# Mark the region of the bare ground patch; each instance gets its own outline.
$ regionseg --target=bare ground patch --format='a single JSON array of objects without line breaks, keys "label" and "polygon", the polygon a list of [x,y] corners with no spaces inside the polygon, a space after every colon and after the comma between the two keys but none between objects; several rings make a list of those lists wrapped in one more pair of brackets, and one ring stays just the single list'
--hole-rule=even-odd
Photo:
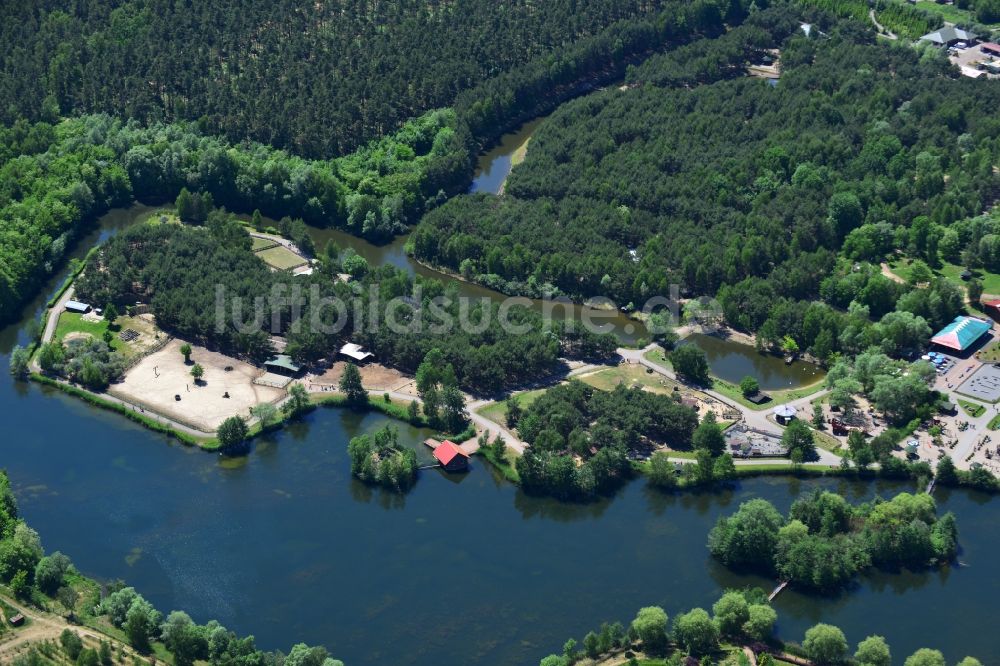
[{"label": "bare ground patch", "polygon": [[[416,396],[416,391],[413,378],[403,374],[399,371],[377,363],[370,363],[359,367],[363,385],[366,389],[390,391],[412,395]],[[322,374],[310,376],[308,382],[321,385],[338,385],[346,364],[345,362],[336,362]]]},{"label": "bare ground patch", "polygon": [[[147,356],[128,372],[123,381],[110,387],[111,394],[206,432],[214,431],[225,419],[235,415],[248,417],[250,408],[265,402],[275,402],[286,395],[283,389],[253,384],[253,380],[261,371],[252,365],[201,347],[193,346],[192,365],[186,365],[179,349],[184,342],[175,339],[166,344],[164,348]],[[203,367],[204,375],[201,384],[195,384],[189,372],[195,362]]]}]

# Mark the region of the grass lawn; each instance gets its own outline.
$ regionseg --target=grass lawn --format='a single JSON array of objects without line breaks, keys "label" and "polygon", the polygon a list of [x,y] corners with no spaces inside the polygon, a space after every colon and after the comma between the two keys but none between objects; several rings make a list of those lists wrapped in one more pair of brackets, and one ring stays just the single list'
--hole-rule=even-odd
[{"label": "grass lawn", "polygon": [[[63,311],[60,315],[54,335],[55,340],[63,340],[69,333],[82,333],[99,340],[103,339],[104,332],[110,329],[108,322],[102,319],[98,322],[84,320],[81,314],[67,312]],[[114,337],[110,344],[113,349],[124,352],[127,345],[117,337],[117,332],[113,331]]]},{"label": "grass lawn", "polygon": [[979,353],[979,359],[985,363],[993,363],[1000,362],[1000,341],[994,341]]},{"label": "grass lawn", "polygon": [[738,386],[717,378],[713,378],[712,389],[743,406],[752,410],[761,411],[773,408],[777,405],[803,398],[818,392],[824,388],[824,381],[822,380],[809,385],[793,389],[785,389],[772,391],[768,390],[763,391],[773,399],[766,403],[758,405],[747,400]]},{"label": "grass lawn", "polygon": [[826,432],[813,428],[814,438],[817,447],[838,455],[843,455],[845,451],[839,440]]},{"label": "grass lawn", "polygon": [[268,239],[256,237],[252,237],[252,251],[257,252],[274,247],[279,244],[275,241]]},{"label": "grass lawn", "polygon": [[[492,402],[476,411],[477,413],[490,420],[501,425],[506,426],[506,409],[505,402],[500,401],[498,402]],[[514,394],[514,399],[521,408],[525,409],[544,393],[548,389],[537,389],[520,393]]]},{"label": "grass lawn", "polygon": [[972,418],[976,418],[982,415],[986,410],[985,406],[979,403],[961,399],[958,399],[958,403],[963,410]]},{"label": "grass lawn", "polygon": [[671,394],[674,388],[681,385],[677,382],[652,371],[640,365],[630,365],[626,364],[578,376],[579,380],[600,390],[611,391],[618,385],[634,386],[638,385],[654,393]]},{"label": "grass lawn", "polygon": [[1000,430],[1000,414],[996,414],[990,421],[986,427],[990,430]]},{"label": "grass lawn", "polygon": [[[1000,274],[991,273],[978,268],[971,271],[973,276],[980,280],[983,284],[984,294],[1000,295]],[[963,266],[942,261],[941,267],[931,270],[935,275],[947,278],[964,289],[966,284],[961,278],[961,273],[967,269]],[[908,282],[911,278],[912,260],[908,258],[898,258],[888,263],[891,271]]]},{"label": "grass lawn", "polygon": [[168,224],[181,224],[181,221],[177,214],[176,209],[172,208],[160,208],[154,209],[143,214],[139,217],[137,221],[151,225]]},{"label": "grass lawn", "polygon": [[283,246],[277,245],[276,246],[257,252],[257,256],[274,268],[281,270],[291,269],[307,263],[306,260],[296,254]]},{"label": "grass lawn", "polygon": [[[966,9],[962,9],[952,4],[947,5],[943,4],[939,4],[934,0],[917,0],[916,7],[930,13],[939,15],[945,22],[967,24],[974,22],[979,24],[973,12]],[[986,26],[1000,27],[998,23],[985,24]]]}]

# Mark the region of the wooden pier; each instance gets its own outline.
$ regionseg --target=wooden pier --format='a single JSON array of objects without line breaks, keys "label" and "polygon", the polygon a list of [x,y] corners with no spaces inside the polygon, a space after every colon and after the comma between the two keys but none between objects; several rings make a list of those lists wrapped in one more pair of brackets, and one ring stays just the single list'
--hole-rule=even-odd
[{"label": "wooden pier", "polygon": [[779,583],[770,594],[768,598],[768,602],[773,601],[778,595],[782,591],[789,585],[789,581],[784,581]]}]

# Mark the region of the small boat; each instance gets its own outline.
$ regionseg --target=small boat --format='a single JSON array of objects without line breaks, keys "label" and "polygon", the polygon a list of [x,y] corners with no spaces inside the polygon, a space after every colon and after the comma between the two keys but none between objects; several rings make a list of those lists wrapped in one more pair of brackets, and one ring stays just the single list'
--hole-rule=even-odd
[{"label": "small boat", "polygon": [[784,359],[784,361],[786,365],[790,365],[794,362],[795,358],[791,355],[787,355]]}]

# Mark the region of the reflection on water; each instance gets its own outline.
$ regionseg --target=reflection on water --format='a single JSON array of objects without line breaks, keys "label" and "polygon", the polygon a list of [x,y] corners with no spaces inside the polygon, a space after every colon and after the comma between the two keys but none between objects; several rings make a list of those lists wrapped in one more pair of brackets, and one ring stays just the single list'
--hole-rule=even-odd
[{"label": "reflection on water", "polygon": [[499,194],[503,188],[504,184],[512,169],[514,156],[517,151],[525,148],[535,130],[544,121],[545,117],[541,117],[527,123],[514,132],[503,135],[498,145],[478,157],[477,167],[470,189],[472,193],[481,192]]},{"label": "reflection on water", "polygon": [[[323,643],[349,664],[460,665],[529,664],[605,621],[628,621],[642,605],[659,604],[673,614],[692,606],[709,607],[725,587],[773,586],[773,580],[730,572],[708,558],[706,536],[716,520],[750,498],[763,497],[785,512],[796,496],[818,487],[830,488],[854,502],[913,488],[905,484],[763,477],[718,492],[660,493],[635,480],[610,499],[580,506],[530,496],[502,481],[477,458],[470,474],[458,480],[435,471],[422,472],[414,491],[404,498],[367,487],[350,478],[346,444],[351,437],[383,427],[386,417],[334,409],[320,409],[293,426],[256,440],[251,455],[234,461],[188,448],[120,417],[35,385],[16,384],[3,372],[0,394],[5,416],[0,465],[9,469],[24,518],[40,532],[47,549],[67,552],[83,572],[104,579],[124,578],[164,611],[183,607],[200,623],[215,618],[240,634],[253,633],[262,647],[286,649],[295,642]],[[992,572],[1000,543],[1000,517],[977,492],[942,490],[937,497],[942,511],[956,512],[965,568],[865,575],[850,592],[826,598],[786,591],[776,601],[781,636],[798,640],[818,620],[842,626],[852,646],[872,632],[885,636],[898,656],[927,645],[942,648],[950,664],[971,653],[986,663],[1000,663],[1000,645],[993,636],[1000,579]],[[23,339],[24,324],[0,331],[4,365],[10,345]],[[394,421],[403,442],[418,448],[426,433]],[[45,297],[27,310],[34,317]]]},{"label": "reflection on water", "polygon": [[685,338],[680,344],[693,344],[705,352],[712,375],[731,383],[738,384],[743,377],[750,376],[756,378],[762,390],[790,389],[812,384],[823,379],[825,372],[822,368],[813,364],[797,360],[788,366],[781,357],[758,352],[751,346],[714,336],[697,333]]}]

